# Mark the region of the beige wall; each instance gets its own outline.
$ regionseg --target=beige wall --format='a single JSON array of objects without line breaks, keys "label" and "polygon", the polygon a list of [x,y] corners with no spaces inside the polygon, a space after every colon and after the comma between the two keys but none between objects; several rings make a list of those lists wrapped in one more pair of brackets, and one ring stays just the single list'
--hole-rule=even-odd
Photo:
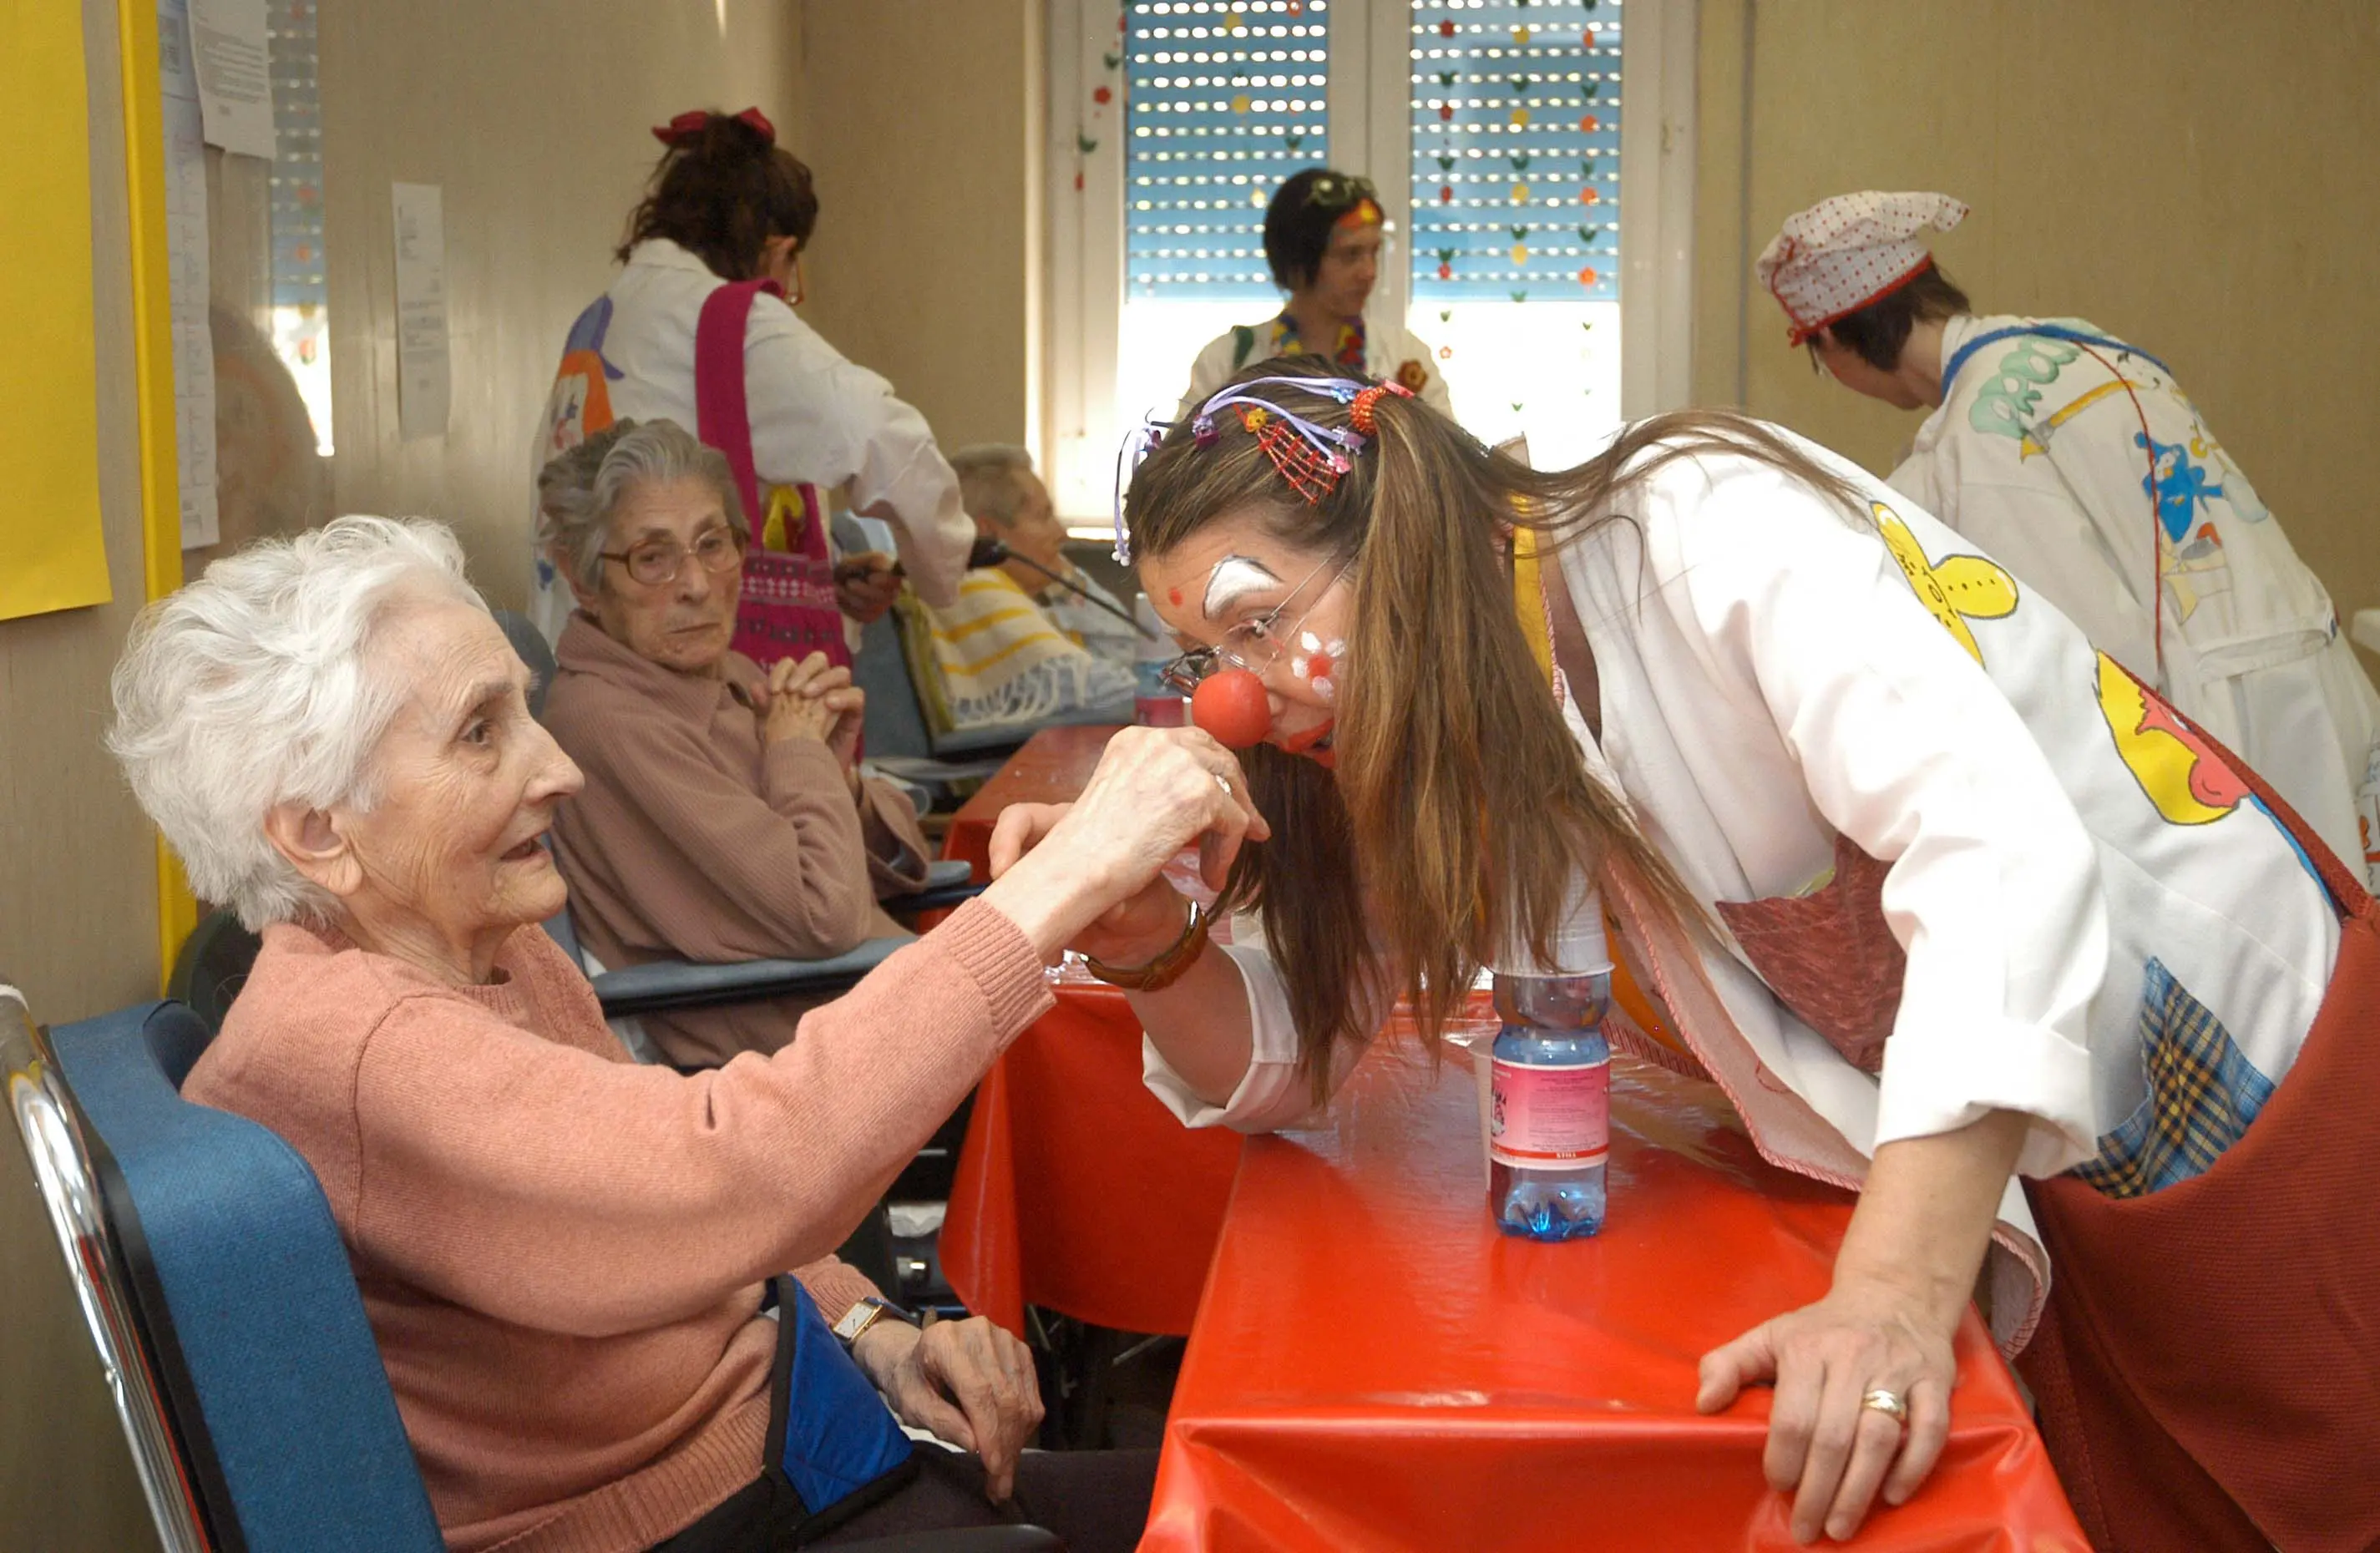
[{"label": "beige wall", "polygon": [[1038,443],[1038,424],[1042,12],[1041,0],[804,0],[802,28],[809,116],[796,151],[813,166],[822,209],[810,255],[805,318],[848,357],[885,376],[923,414],[945,450],[976,442]]},{"label": "beige wall", "polygon": [[[790,139],[804,116],[798,62],[799,6],[793,0],[354,0],[321,9],[320,57],[334,382],[335,502],[340,510],[435,515],[455,524],[468,548],[475,577],[498,601],[517,604],[527,596],[531,444],[568,325],[614,273],[612,252],[660,150],[647,129],[688,107],[759,105]],[[390,188],[395,180],[442,187],[452,354],[453,409],[446,435],[407,442],[398,438]]]},{"label": "beige wall", "polygon": [[1694,392],[1701,402],[1742,404],[1887,470],[1918,419],[1843,391],[1784,346],[1782,314],[1751,282],[1751,261],[1784,216],[1829,194],[1864,188],[1943,189],[1974,207],[1961,229],[1940,239],[1942,264],[1985,311],[2082,315],[2168,359],[2343,612],[2380,606],[2380,504],[2363,463],[2380,395],[2380,290],[2367,275],[2380,215],[2380,10],[2361,0],[2269,0],[2252,6],[2199,0],[1771,0],[1752,4],[1749,161],[1742,133],[1746,0],[1703,0]]},{"label": "beige wall", "polygon": [[[36,1019],[60,1024],[154,995],[159,986],[151,832],[99,744],[107,707],[106,675],[144,590],[128,263],[128,223],[115,6],[107,0],[82,0],[89,98],[101,498],[113,603],[0,624],[0,967],[25,990]],[[0,1145],[0,1546],[125,1549],[154,1547],[146,1511],[58,1250],[14,1135]]]}]

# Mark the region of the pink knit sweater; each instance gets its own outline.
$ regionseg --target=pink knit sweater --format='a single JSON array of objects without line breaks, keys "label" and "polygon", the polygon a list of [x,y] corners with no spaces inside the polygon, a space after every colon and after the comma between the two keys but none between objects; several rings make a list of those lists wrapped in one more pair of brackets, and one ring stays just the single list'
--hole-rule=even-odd
[{"label": "pink knit sweater", "polygon": [[846,997],[807,1014],[793,1045],[690,1077],[632,1062],[606,1026],[585,980],[536,926],[518,928],[500,952],[493,985],[458,988],[332,934],[285,925],[269,928],[253,973],[184,1088],[188,1098],[250,1116],[289,1140],[316,1171],[343,1234],[408,1434],[450,1547],[468,1553],[629,1553],[673,1535],[755,1476],[761,1466],[774,1322],[757,1314],[762,1279],[796,1267],[830,1322],[870,1285],[830,1255],[998,1052],[1050,1003],[1035,950],[1007,917],[978,900],[889,960]]},{"label": "pink knit sweater", "polygon": [[[918,890],[927,881],[929,848],[909,800],[889,783],[867,781],[856,805],[835,756],[816,738],[764,746],[750,704],[765,700],[766,675],[746,656],[729,652],[719,678],[680,673],[646,660],[609,637],[582,612],[564,630],[543,722],[585,774],[585,789],[561,807],[553,833],[581,940],[613,970],[666,957],[714,963],[763,958],[813,959],[845,952],[864,939],[905,933],[875,904],[880,896]],[[808,1000],[782,1000],[641,1016],[645,1031],[673,1063],[713,1066],[746,1049],[771,1053],[790,1039]]]}]

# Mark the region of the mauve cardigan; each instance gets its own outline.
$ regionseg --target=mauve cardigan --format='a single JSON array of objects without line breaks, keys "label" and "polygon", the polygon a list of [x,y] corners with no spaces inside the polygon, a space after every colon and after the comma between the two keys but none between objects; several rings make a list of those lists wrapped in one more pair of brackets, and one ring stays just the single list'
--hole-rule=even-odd
[{"label": "mauve cardigan", "polygon": [[769,1058],[751,1053],[694,1076],[634,1062],[604,1023],[585,978],[537,926],[519,928],[501,948],[493,985],[456,986],[328,932],[270,927],[252,974],[184,1087],[188,1098],[254,1118],[290,1142],[316,1171],[341,1230],[407,1429],[448,1545],[460,1553],[630,1553],[674,1535],[759,1474],[775,1322],[758,1314],[763,1279],[796,1268],[829,1321],[872,1287],[831,1254],[993,1059],[1051,1001],[1035,948],[1002,913],[978,900],[885,963],[849,994],[802,1017],[798,1039]]},{"label": "mauve cardigan", "polygon": [[[815,959],[846,952],[865,939],[905,932],[876,905],[878,896],[915,891],[926,883],[929,849],[909,800],[892,784],[868,780],[855,805],[839,762],[820,740],[801,738],[764,746],[749,703],[764,695],[765,674],[746,656],[729,652],[720,679],[684,673],[656,664],[610,637],[582,612],[564,630],[543,721],[586,776],[586,788],[560,808],[553,833],[580,937],[608,969],[664,958],[712,963],[764,958]],[[783,1000],[640,1016],[647,1036],[678,1066],[717,1065],[741,1050],[773,1051],[790,1038],[808,1001]]]}]

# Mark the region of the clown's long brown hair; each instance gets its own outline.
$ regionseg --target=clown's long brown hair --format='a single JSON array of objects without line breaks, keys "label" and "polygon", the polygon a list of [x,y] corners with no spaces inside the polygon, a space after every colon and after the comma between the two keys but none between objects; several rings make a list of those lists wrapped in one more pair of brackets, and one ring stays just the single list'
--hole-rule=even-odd
[{"label": "clown's long brown hair", "polygon": [[[1511,521],[1538,531],[1548,550],[1625,516],[1613,503],[1658,467],[1700,455],[1743,455],[1775,467],[1860,512],[1852,489],[1768,427],[1728,411],[1682,411],[1633,424],[1597,457],[1569,470],[1539,472],[1488,449],[1418,400],[1384,396],[1375,407],[1376,439],[1319,504],[1300,501],[1233,410],[1214,416],[1215,443],[1198,448],[1188,418],[1170,430],[1133,477],[1125,509],[1135,555],[1162,554],[1219,517],[1253,513],[1280,541],[1351,563],[1354,597],[1338,707],[1336,772],[1265,745],[1245,753],[1254,801],[1271,824],[1273,840],[1244,848],[1225,891],[1225,904],[1261,910],[1319,1101],[1335,1042],[1371,1037],[1356,1025],[1356,985],[1374,949],[1397,971],[1425,1039],[1433,1042],[1500,944],[1525,942],[1544,957],[1574,872],[1615,858],[1649,888],[1654,906],[1682,928],[1706,915],[1668,862],[1632,825],[1621,799],[1592,779],[1518,625],[1498,525]],[[1329,396],[1275,382],[1251,391],[1319,426],[1346,426],[1350,410]],[[1265,361],[1232,381],[1351,376],[1317,357]]]}]

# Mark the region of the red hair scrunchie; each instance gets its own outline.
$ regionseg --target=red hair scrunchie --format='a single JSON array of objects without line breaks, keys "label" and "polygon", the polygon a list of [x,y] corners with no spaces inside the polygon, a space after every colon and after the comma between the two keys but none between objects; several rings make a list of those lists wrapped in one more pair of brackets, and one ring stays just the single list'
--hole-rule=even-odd
[{"label": "red hair scrunchie", "polygon": [[[674,115],[666,125],[653,127],[650,132],[664,146],[676,149],[698,135],[714,115],[707,110],[693,110]],[[758,133],[765,144],[774,147],[775,132],[772,124],[756,105],[731,116]]]}]

